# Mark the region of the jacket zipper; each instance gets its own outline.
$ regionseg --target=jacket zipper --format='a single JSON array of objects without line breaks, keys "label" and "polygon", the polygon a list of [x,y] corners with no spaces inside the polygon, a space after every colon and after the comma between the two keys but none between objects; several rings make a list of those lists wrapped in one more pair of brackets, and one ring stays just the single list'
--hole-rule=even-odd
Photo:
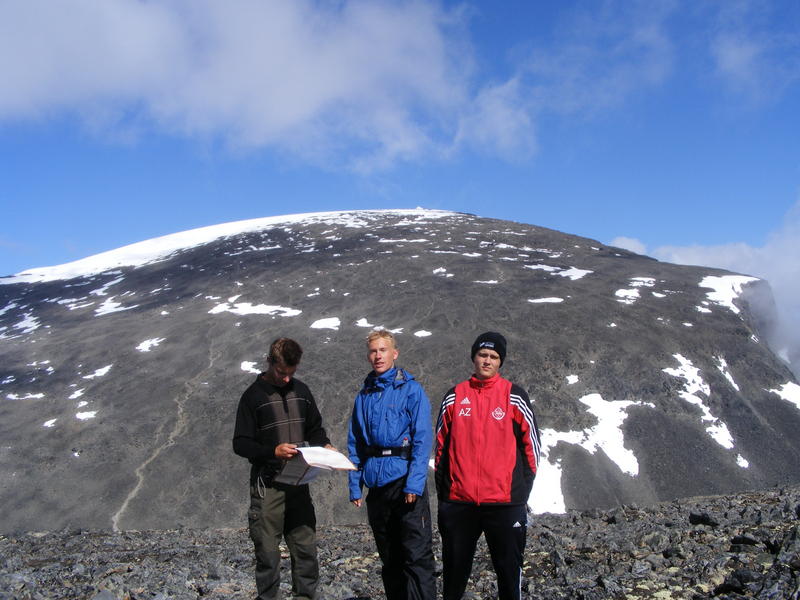
[{"label": "jacket zipper", "polygon": [[483,461],[485,438],[485,429],[482,425],[484,421],[484,410],[483,387],[477,387],[477,417],[479,417],[478,424],[479,439],[478,454],[477,476],[475,480],[474,492],[474,496],[476,500],[476,505],[480,506],[481,502],[480,489],[480,483],[483,479]]}]

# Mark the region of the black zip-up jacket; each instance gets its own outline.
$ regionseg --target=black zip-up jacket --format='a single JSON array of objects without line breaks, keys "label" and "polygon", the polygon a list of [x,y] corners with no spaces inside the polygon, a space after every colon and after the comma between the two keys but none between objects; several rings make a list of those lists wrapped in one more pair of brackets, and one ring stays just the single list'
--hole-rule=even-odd
[{"label": "black zip-up jacket", "polygon": [[331,443],[322,424],[322,419],[315,400],[308,387],[302,381],[292,378],[286,386],[278,387],[267,382],[262,372],[243,394],[239,402],[233,439],[233,449],[236,454],[248,459],[251,464],[250,484],[255,485],[259,475],[267,486],[283,465],[283,461],[275,457],[275,448],[282,443],[307,443],[313,446],[324,446]]}]

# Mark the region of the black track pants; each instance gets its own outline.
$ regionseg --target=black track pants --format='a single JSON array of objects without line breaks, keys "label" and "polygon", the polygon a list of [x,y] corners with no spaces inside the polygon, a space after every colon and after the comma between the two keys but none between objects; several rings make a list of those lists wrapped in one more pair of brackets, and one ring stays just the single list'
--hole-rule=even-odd
[{"label": "black track pants", "polygon": [[476,545],[482,532],[485,536],[498,582],[498,599],[503,600],[519,600],[521,596],[521,573],[526,536],[527,511],[525,505],[475,505],[443,501],[439,503],[438,524],[442,540],[443,584],[443,600],[460,600],[464,594],[471,571]]},{"label": "black track pants", "polygon": [[405,504],[403,489],[406,481],[402,478],[383,486],[370,489],[366,501],[368,516],[382,563],[382,577],[387,600],[436,600],[436,588],[433,574],[434,562],[432,548],[432,526],[427,487],[413,504]]}]

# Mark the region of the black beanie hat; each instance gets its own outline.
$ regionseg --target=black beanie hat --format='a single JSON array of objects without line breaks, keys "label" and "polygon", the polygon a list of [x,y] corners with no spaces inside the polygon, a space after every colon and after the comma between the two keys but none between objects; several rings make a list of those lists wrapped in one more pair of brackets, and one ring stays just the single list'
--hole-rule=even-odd
[{"label": "black beanie hat", "polygon": [[477,337],[471,348],[471,359],[473,360],[478,351],[482,348],[487,348],[493,350],[499,354],[501,366],[506,358],[506,340],[501,334],[494,332],[485,332]]}]

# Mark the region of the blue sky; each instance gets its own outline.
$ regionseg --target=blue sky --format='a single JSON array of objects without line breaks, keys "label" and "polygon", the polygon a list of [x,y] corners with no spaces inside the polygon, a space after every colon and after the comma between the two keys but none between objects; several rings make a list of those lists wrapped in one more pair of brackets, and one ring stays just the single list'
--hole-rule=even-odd
[{"label": "blue sky", "polygon": [[441,208],[530,223],[625,246],[666,260],[719,266],[770,279],[782,310],[800,312],[800,59],[800,4],[797,0],[518,2],[261,1],[1,0],[0,13],[0,275],[62,263],[145,239],[222,222],[297,212],[376,208]]}]

